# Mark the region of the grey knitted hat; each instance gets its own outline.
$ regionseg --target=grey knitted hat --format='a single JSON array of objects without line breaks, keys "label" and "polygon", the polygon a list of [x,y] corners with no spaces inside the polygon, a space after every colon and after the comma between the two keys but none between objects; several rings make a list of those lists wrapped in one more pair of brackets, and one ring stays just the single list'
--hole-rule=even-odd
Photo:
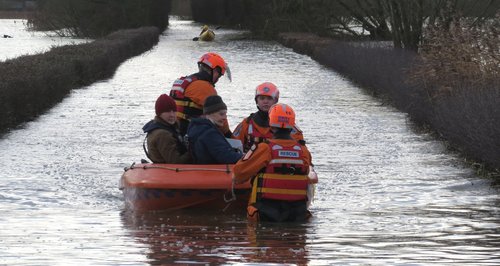
[{"label": "grey knitted hat", "polygon": [[206,98],[203,108],[203,113],[205,114],[209,114],[214,113],[221,110],[227,110],[227,107],[225,103],[223,102],[221,97],[217,95],[213,95]]}]

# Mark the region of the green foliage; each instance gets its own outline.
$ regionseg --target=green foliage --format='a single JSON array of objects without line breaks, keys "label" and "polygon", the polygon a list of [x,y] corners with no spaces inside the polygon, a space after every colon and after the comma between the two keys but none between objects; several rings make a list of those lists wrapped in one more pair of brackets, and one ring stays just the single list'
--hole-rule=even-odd
[{"label": "green foliage", "polygon": [[168,26],[168,14],[170,10],[170,0],[39,0],[38,9],[29,20],[29,25],[36,30],[52,30],[63,36],[73,36],[94,38],[106,35],[114,31],[121,29],[136,28],[144,26],[156,26],[162,31]]}]

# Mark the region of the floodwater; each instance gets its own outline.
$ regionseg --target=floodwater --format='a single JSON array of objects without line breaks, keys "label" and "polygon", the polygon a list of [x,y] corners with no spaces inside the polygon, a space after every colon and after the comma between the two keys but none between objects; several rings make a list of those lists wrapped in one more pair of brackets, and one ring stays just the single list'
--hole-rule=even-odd
[{"label": "floodwater", "polygon": [[[490,180],[478,177],[438,141],[426,134],[415,132],[405,115],[371,97],[343,77],[303,55],[297,54],[275,42],[245,40],[239,31],[218,29],[215,43],[201,43],[190,40],[200,32],[198,23],[174,20],[155,48],[122,64],[112,78],[72,92],[66,99],[41,117],[0,138],[0,265],[119,265],[222,264],[373,265],[464,265],[500,265],[500,193]],[[255,86],[264,81],[272,81],[281,89],[280,101],[295,107],[298,124],[304,133],[320,179],[311,211],[315,217],[306,224],[250,225],[242,214],[219,214],[195,212],[137,214],[126,210],[118,183],[123,168],[143,158],[141,126],[154,116],[154,101],[159,94],[168,91],[173,80],[196,71],[196,60],[207,51],[216,51],[226,59],[232,69],[233,83],[222,79],[216,86],[229,108],[229,121],[232,128],[255,109],[253,95]],[[17,47],[40,42],[41,35],[20,39],[0,39],[0,58],[18,56]],[[11,35],[27,34],[19,29]]]},{"label": "floodwater", "polygon": [[[49,32],[31,31],[26,30],[26,20],[16,19],[0,19],[0,62],[20,56],[25,55],[40,53],[48,51],[51,47],[72,44],[76,44],[88,41],[84,39],[68,38],[63,38]],[[9,36],[4,39],[4,35]]]}]

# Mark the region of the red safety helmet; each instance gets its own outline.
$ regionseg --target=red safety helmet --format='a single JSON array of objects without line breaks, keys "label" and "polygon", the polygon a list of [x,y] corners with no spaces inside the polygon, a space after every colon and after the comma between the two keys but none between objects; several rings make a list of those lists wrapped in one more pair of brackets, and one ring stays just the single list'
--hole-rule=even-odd
[{"label": "red safety helmet", "polygon": [[222,76],[223,75],[227,72],[227,76],[230,81],[231,79],[231,73],[229,67],[226,63],[224,59],[219,55],[216,53],[210,52],[205,54],[199,59],[198,64],[202,63],[206,65],[213,70],[214,69],[218,67],[221,71]]},{"label": "red safety helmet", "polygon": [[271,127],[284,128],[293,128],[295,125],[295,113],[293,109],[289,106],[285,104],[280,103],[276,104],[275,104],[270,108],[269,113],[269,124]]},{"label": "red safety helmet", "polygon": [[274,84],[270,82],[264,82],[256,87],[255,97],[255,101],[259,95],[269,96],[274,99],[274,103],[277,103],[279,99],[279,91],[275,84]]}]

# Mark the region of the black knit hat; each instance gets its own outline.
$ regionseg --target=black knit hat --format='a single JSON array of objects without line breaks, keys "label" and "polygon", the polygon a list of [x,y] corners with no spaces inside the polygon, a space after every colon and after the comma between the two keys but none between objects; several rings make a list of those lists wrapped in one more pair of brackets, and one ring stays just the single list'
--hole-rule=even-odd
[{"label": "black knit hat", "polygon": [[206,98],[203,108],[203,113],[205,114],[209,114],[214,113],[221,110],[227,110],[227,107],[225,103],[223,102],[221,97],[217,95],[213,95]]}]

